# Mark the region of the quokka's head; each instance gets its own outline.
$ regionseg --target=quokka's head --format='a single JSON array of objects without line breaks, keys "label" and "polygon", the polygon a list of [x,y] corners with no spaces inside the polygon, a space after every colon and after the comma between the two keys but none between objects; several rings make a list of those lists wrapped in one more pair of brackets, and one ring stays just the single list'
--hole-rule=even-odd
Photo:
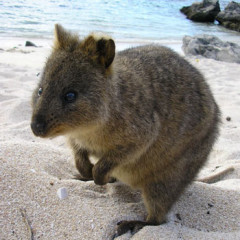
[{"label": "quokka's head", "polygon": [[79,40],[78,36],[67,31],[59,25],[55,25],[55,40],[53,50],[47,61],[42,73],[40,81],[32,97],[32,106],[33,110],[31,126],[33,132],[36,136],[45,137],[52,137],[73,132],[78,128],[92,126],[102,121],[107,110],[107,83],[111,70],[110,70],[115,54],[115,44],[113,40],[107,37],[101,37],[94,35],[90,35],[83,40]]}]

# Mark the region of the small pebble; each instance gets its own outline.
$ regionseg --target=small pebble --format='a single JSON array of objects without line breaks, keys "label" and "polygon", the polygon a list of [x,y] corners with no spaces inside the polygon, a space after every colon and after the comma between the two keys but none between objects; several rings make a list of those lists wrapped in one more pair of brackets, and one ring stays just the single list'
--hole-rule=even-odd
[{"label": "small pebble", "polygon": [[210,208],[214,206],[213,204],[209,203],[208,204],[208,205]]},{"label": "small pebble", "polygon": [[58,196],[61,200],[67,198],[68,194],[67,189],[63,187],[64,188],[60,188],[57,190],[57,194]]},{"label": "small pebble", "polygon": [[227,117],[226,119],[227,121],[231,121],[231,117]]}]

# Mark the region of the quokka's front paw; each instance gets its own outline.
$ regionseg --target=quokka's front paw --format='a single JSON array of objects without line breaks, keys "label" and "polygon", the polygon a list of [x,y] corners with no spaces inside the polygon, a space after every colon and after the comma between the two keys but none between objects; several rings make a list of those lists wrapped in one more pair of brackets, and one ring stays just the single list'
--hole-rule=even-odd
[{"label": "quokka's front paw", "polygon": [[91,181],[94,179],[91,177],[84,177],[80,174],[75,174],[73,178],[73,179],[83,181]]},{"label": "quokka's front paw", "polygon": [[103,168],[99,167],[99,165],[97,164],[93,167],[92,171],[93,175],[93,179],[95,183],[95,184],[100,185],[104,185],[108,183],[110,179],[109,180],[109,176],[108,173],[105,172]]}]

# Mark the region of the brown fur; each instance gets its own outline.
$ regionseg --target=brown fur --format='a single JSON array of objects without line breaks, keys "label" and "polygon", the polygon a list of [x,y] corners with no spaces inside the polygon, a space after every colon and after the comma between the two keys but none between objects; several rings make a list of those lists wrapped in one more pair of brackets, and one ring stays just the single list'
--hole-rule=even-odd
[{"label": "brown fur", "polygon": [[[40,82],[36,90],[33,94],[33,111],[31,127],[35,135],[42,137],[66,135],[74,152],[76,166],[80,174],[79,179],[86,180],[94,180],[96,184],[104,185],[113,177],[133,187],[141,190],[148,213],[147,222],[135,221],[125,221],[120,223],[115,236],[120,235],[129,230],[136,232],[145,225],[156,225],[164,222],[167,213],[184,189],[194,178],[207,159],[218,133],[219,111],[208,85],[201,74],[191,65],[176,53],[167,48],[155,45],[148,45],[125,50],[116,54],[114,41],[108,37],[98,37],[91,35],[81,41],[77,36],[66,31],[60,26],[56,24],[54,49],[47,62]],[[68,94],[74,93],[76,97],[72,102],[65,101]],[[92,164],[89,159],[90,154],[98,158],[97,163]],[[43,92],[38,96],[39,87]]]}]

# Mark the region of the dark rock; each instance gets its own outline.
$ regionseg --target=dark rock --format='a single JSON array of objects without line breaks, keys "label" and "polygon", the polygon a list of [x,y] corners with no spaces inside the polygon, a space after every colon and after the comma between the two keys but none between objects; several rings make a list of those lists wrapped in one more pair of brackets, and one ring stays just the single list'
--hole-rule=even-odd
[{"label": "dark rock", "polygon": [[26,41],[25,46],[28,47],[28,46],[37,47],[37,45],[36,45],[30,41]]},{"label": "dark rock", "polygon": [[227,28],[240,32],[240,3],[238,3],[233,1],[229,3],[224,10],[217,15],[216,20],[222,25]]},{"label": "dark rock", "polygon": [[190,6],[184,7],[183,8],[179,10],[186,15],[188,19],[198,22],[214,22],[215,18],[220,11],[220,7],[219,2],[218,0],[203,0],[203,2],[200,2],[194,3]]},{"label": "dark rock", "polygon": [[231,62],[240,63],[240,46],[234,43],[221,41],[220,39],[214,36],[208,35],[198,35],[194,37],[186,36],[183,39],[183,44],[182,48],[185,54],[188,55],[202,56],[208,58],[214,59],[220,61]]}]

